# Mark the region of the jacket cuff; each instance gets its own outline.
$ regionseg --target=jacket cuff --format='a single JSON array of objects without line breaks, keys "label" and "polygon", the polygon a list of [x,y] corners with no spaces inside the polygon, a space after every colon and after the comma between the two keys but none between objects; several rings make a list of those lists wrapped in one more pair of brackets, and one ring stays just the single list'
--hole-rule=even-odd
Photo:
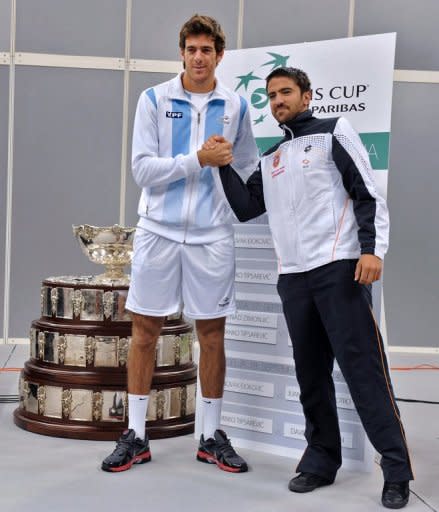
[{"label": "jacket cuff", "polygon": [[186,175],[189,176],[193,173],[201,171],[201,167],[198,158],[197,152],[196,152],[183,156],[184,167],[186,171]]},{"label": "jacket cuff", "polygon": [[374,255],[378,257],[382,260],[384,259],[384,256],[385,252],[379,248],[375,247],[362,247],[361,250],[361,254],[370,254]]}]

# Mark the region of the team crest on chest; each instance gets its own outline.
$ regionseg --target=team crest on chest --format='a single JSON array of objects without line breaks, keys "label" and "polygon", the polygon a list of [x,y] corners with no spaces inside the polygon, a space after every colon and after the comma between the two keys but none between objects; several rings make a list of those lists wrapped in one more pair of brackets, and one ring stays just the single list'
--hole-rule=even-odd
[{"label": "team crest on chest", "polygon": [[281,153],[282,152],[278,151],[274,154],[272,162],[273,169],[277,168],[279,166]]},{"label": "team crest on chest", "polygon": [[273,156],[272,162],[271,177],[274,178],[285,172],[285,166],[283,166],[279,167],[280,162],[281,158],[281,150],[277,150]]},{"label": "team crest on chest", "polygon": [[219,116],[217,120],[219,124],[223,124],[227,125],[230,124],[231,120],[229,116],[227,115],[223,115],[225,116]]}]

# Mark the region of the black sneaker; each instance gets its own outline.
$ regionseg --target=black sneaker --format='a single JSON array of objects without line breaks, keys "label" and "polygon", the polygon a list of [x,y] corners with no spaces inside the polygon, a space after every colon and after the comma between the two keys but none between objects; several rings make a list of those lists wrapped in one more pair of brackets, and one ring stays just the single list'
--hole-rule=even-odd
[{"label": "black sneaker", "polygon": [[395,482],[394,483],[385,481],[382,494],[382,503],[384,507],[393,509],[397,509],[402,508],[408,504],[409,498],[409,481]]},{"label": "black sneaker", "polygon": [[102,463],[102,470],[110,472],[120,472],[130,469],[133,464],[142,464],[151,461],[151,455],[149,447],[149,442],[147,437],[143,440],[135,437],[135,431],[131,429],[124,431],[122,435],[117,442],[116,448]]},{"label": "black sneaker", "polygon": [[248,471],[247,463],[236,453],[224,431],[220,430],[216,430],[214,434],[214,438],[210,438],[205,440],[203,435],[201,435],[200,442],[197,454],[197,460],[206,463],[216,464],[221,469],[228,472],[232,472],[236,473]]},{"label": "black sneaker", "polygon": [[288,487],[290,491],[299,493],[303,493],[310,492],[316,489],[316,488],[332,484],[333,480],[327,479],[318,475],[306,472],[302,472],[297,476],[291,479]]}]

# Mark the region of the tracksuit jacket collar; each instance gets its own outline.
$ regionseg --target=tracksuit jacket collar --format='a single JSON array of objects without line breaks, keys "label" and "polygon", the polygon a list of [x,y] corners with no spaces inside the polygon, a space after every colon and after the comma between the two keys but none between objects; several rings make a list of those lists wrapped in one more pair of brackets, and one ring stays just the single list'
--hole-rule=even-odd
[{"label": "tracksuit jacket collar", "polygon": [[286,140],[287,139],[293,138],[298,131],[311,119],[315,119],[312,113],[309,109],[303,112],[302,112],[292,119],[286,122],[279,125],[281,129],[283,129]]},{"label": "tracksuit jacket collar", "polygon": [[[189,100],[188,96],[183,87],[182,82],[182,73],[176,76],[175,78],[170,81],[170,86],[168,91],[170,99],[175,99],[187,101]],[[216,85],[209,99],[210,102],[213,99],[221,99],[225,100],[229,98],[229,95],[227,94],[227,90],[215,76]]]}]

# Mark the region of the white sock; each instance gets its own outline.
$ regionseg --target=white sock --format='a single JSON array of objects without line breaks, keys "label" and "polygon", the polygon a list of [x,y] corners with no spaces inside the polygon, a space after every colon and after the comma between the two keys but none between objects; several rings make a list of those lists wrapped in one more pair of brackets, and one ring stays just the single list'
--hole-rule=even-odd
[{"label": "white sock", "polygon": [[142,395],[128,394],[128,417],[129,421],[128,428],[134,430],[137,437],[143,440],[145,439],[145,422],[149,399],[149,395]]},{"label": "white sock", "polygon": [[203,430],[204,439],[214,438],[214,431],[220,428],[221,417],[222,398],[210,398],[202,397],[202,408]]}]

